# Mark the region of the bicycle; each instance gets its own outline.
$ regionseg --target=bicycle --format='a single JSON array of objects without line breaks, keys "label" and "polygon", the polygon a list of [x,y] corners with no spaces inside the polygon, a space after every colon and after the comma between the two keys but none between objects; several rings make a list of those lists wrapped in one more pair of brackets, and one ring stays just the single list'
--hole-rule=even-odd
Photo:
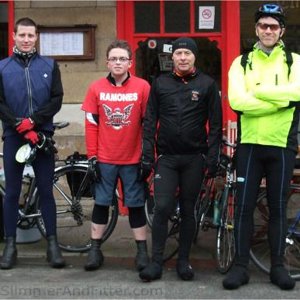
[{"label": "bicycle", "polygon": [[[76,151],[74,155],[62,160],[56,159],[56,167],[54,173],[53,192],[57,208],[57,237],[60,248],[70,252],[86,252],[90,247],[90,230],[92,210],[94,205],[93,196],[93,183],[89,171],[89,163],[86,156],[76,155]],[[37,226],[43,237],[46,237],[46,231],[40,210],[38,190],[36,186],[36,181],[32,167],[29,165],[24,168],[22,184],[22,191],[20,196],[17,226],[22,229],[29,229]],[[117,189],[112,205],[109,210],[109,220],[103,238],[103,242],[111,235],[116,225],[118,217],[118,199],[119,195]],[[5,196],[5,181],[3,169],[3,153],[0,153],[0,167],[1,171],[0,182],[0,195]],[[61,123],[55,123],[55,130],[63,128],[69,125],[66,121]]]},{"label": "bicycle", "polygon": [[[287,203],[287,220],[288,226],[287,230],[285,247],[284,262],[286,268],[294,279],[300,279],[300,203],[298,199],[300,191],[300,185],[297,181],[297,170],[295,170],[293,179],[291,183]],[[269,274],[270,272],[270,252],[268,240],[268,232],[269,212],[267,202],[267,195],[265,186],[263,183],[258,196],[257,205],[254,212],[254,232],[252,240],[250,255],[252,261],[262,272]]]},{"label": "bicycle", "polygon": [[236,159],[235,154],[236,144],[229,143],[228,141],[224,141],[224,144],[231,149],[231,155],[223,154],[221,155],[220,166],[224,171],[225,178],[223,190],[221,194],[221,198],[219,202],[220,206],[220,214],[219,225],[217,229],[216,248],[217,265],[219,272],[223,274],[229,271],[233,263],[235,255],[234,223],[234,219],[236,203],[236,180],[235,167],[236,169],[235,160]]},{"label": "bicycle", "polygon": [[[217,174],[215,178],[205,178],[200,195],[196,203],[195,209],[197,229],[196,231],[195,240],[198,238],[199,231],[207,231],[209,228],[216,229],[216,252],[217,268],[220,273],[224,274],[229,270],[233,262],[235,253],[234,242],[234,223],[235,201],[236,194],[235,175],[235,151],[236,145],[223,138],[222,143],[222,152],[219,160]],[[224,152],[227,146],[230,150],[231,154]]]}]

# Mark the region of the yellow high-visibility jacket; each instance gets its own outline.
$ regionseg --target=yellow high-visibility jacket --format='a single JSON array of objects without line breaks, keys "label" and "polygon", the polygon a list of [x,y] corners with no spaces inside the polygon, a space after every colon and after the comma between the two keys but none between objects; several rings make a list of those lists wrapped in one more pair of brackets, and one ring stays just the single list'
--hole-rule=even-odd
[{"label": "yellow high-visibility jacket", "polygon": [[231,108],[238,113],[239,130],[238,134],[239,142],[244,144],[246,143],[275,146],[292,149],[293,151],[297,151],[298,142],[297,137],[299,117],[300,99],[300,55],[292,53],[293,62],[288,77],[288,67],[286,61],[286,56],[283,42],[279,42],[269,56],[255,45],[252,52],[249,53],[245,72],[241,62],[241,56],[237,57],[233,62],[229,71],[229,86],[228,95]]}]

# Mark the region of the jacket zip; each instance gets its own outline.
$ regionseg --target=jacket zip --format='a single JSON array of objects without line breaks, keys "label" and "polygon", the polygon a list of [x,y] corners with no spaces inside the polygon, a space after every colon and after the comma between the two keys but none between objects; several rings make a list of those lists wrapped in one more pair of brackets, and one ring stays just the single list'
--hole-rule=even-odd
[{"label": "jacket zip", "polygon": [[28,94],[29,110],[29,116],[33,114],[33,110],[32,97],[32,92],[31,88],[30,79],[29,67],[30,63],[29,62],[27,66],[25,66],[25,75],[27,88]]}]

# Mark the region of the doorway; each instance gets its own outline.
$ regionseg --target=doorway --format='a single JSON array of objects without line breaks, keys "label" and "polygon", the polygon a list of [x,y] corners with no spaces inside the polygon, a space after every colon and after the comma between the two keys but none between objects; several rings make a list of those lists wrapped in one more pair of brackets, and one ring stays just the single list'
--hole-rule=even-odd
[{"label": "doorway", "polygon": [[[150,83],[152,83],[153,79],[160,75],[160,74],[172,71],[173,67],[171,49],[172,41],[177,38],[163,38],[159,37],[157,38],[149,38],[145,40],[141,40],[137,42],[138,47],[135,52],[135,58],[136,62],[135,67],[135,73],[136,75],[145,79]],[[211,41],[207,38],[203,37],[198,37],[194,39],[198,47],[199,52],[195,63],[196,67],[216,80],[220,90],[221,90],[221,51],[217,46],[216,41]]]},{"label": "doorway", "polygon": [[0,48],[0,59],[2,59],[8,56],[8,4],[5,2],[0,2],[0,41],[1,39]]}]

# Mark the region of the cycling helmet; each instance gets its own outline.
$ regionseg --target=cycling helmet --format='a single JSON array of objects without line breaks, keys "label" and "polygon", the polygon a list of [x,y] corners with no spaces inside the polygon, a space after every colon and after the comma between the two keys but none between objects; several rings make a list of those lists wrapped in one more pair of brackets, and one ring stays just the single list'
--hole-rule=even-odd
[{"label": "cycling helmet", "polygon": [[256,13],[255,14],[255,23],[257,23],[260,18],[263,17],[271,17],[277,20],[282,28],[286,27],[285,26],[285,15],[281,6],[277,4],[265,4],[261,6],[260,6]]}]

